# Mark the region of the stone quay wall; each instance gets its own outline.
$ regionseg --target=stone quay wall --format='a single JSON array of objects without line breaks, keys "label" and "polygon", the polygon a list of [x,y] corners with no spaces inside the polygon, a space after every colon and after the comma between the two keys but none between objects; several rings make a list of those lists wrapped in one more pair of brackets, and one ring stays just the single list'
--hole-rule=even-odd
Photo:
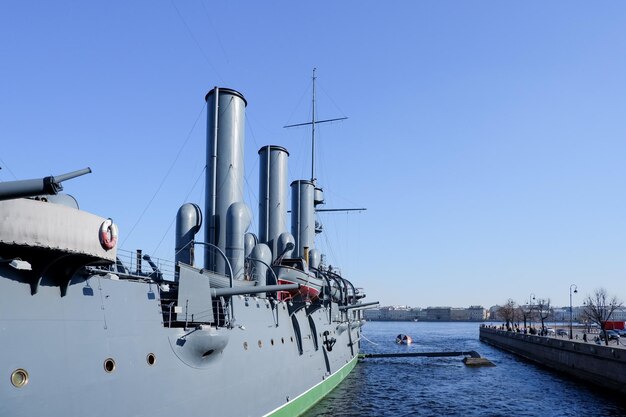
[{"label": "stone quay wall", "polygon": [[626,393],[626,349],[609,346],[599,345],[572,340],[524,334],[481,326],[479,333],[480,341],[513,353],[532,361],[617,392]]}]

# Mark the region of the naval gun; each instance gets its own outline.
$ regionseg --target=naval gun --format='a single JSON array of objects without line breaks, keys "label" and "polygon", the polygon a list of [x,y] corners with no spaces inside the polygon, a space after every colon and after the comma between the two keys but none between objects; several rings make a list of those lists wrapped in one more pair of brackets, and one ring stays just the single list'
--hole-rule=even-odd
[{"label": "naval gun", "polygon": [[28,197],[35,197],[41,195],[56,195],[63,190],[62,182],[71,179],[93,172],[88,167],[83,169],[55,176],[51,176],[35,179],[0,182],[0,201]]}]

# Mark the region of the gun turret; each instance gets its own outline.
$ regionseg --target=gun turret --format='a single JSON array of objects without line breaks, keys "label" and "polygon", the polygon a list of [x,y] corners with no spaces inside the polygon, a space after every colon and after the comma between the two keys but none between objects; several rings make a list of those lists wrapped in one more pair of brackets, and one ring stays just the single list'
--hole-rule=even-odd
[{"label": "gun turret", "polygon": [[92,172],[90,168],[83,169],[56,176],[50,176],[42,178],[26,180],[21,180],[5,182],[0,182],[0,201],[26,197],[34,197],[40,195],[54,195],[63,190],[61,182],[81,176]]}]

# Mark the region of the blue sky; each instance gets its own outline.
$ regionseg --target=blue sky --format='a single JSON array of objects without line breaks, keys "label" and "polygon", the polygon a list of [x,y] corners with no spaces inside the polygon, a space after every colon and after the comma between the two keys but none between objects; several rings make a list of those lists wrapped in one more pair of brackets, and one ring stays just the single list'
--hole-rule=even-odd
[{"label": "blue sky", "polygon": [[206,116],[203,96],[215,85],[237,89],[246,96],[246,200],[256,214],[258,202],[258,149],[265,144],[283,145],[290,150],[290,179],[309,178],[310,134],[306,128],[282,129],[287,124],[305,121],[310,117],[311,70],[318,67],[318,117],[350,117],[347,121],[319,126],[317,176],[326,193],[327,207],[368,207],[363,213],[319,214],[327,232],[317,243],[355,285],[364,287],[370,300],[415,306],[495,304],[510,298],[524,303],[532,292],[561,306],[569,303],[569,284],[578,284],[577,302],[600,286],[626,301],[626,199],[624,195],[626,140],[626,3],[567,1],[538,2],[465,1],[331,2],[211,2],[207,0],[52,2],[6,1],[0,7],[0,181],[43,176],[90,166],[95,173],[66,183],[66,191],[77,197],[82,208],[117,221],[124,247],[173,258],[173,221],[178,207],[187,200],[202,204]]}]

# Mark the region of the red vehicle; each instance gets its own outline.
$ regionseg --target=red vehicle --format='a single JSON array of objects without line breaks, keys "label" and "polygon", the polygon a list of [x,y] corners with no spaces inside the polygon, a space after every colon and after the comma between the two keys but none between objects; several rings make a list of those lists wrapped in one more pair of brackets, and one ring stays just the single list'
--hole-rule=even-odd
[{"label": "red vehicle", "polygon": [[605,327],[603,327],[607,330],[624,330],[625,328],[625,322],[623,321],[605,321]]}]

